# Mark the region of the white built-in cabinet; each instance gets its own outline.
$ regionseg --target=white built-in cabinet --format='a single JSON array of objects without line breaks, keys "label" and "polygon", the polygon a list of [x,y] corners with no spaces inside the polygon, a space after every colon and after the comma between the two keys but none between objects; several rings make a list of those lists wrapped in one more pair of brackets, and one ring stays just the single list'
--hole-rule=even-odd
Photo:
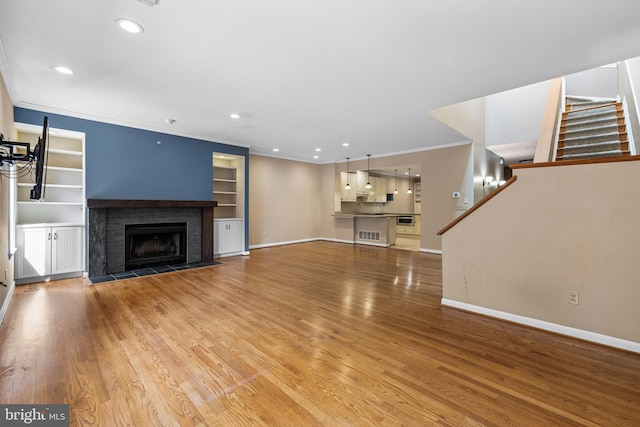
[{"label": "white built-in cabinet", "polygon": [[29,281],[39,281],[46,277],[83,271],[83,252],[84,226],[39,226],[21,225],[17,227],[16,239],[17,247],[15,265],[15,273],[16,279],[35,279]]},{"label": "white built-in cabinet", "polygon": [[[341,192],[341,200],[347,202],[355,202],[357,199],[357,182],[356,173],[351,173],[341,172],[340,178]],[[345,189],[347,183],[349,183],[350,189]]]},{"label": "white built-in cabinet", "polygon": [[[356,202],[358,196],[367,196],[367,202],[387,202],[387,179],[383,177],[369,176],[365,171],[358,171],[355,173],[340,172],[341,201],[346,202]],[[345,189],[347,179],[351,187],[350,191]],[[367,181],[372,185],[372,189],[365,189]]]},{"label": "white built-in cabinet", "polygon": [[[84,271],[84,233],[86,200],[85,196],[84,151],[84,134],[56,129],[55,124],[50,122],[51,127],[49,139],[43,201],[34,201],[29,199],[30,191],[34,184],[32,174],[23,174],[17,179],[16,186],[17,191],[15,277],[18,284],[65,277],[80,276]],[[30,143],[32,150],[42,132],[42,127],[17,123],[18,141]]]},{"label": "white built-in cabinet", "polygon": [[240,255],[243,251],[243,219],[237,218],[233,219],[214,219],[214,256],[221,257],[236,255]]},{"label": "white built-in cabinet", "polygon": [[245,188],[244,173],[245,161],[244,157],[220,153],[213,153],[213,200],[217,202],[217,206],[214,210],[214,257],[221,257],[244,254],[244,210]]}]

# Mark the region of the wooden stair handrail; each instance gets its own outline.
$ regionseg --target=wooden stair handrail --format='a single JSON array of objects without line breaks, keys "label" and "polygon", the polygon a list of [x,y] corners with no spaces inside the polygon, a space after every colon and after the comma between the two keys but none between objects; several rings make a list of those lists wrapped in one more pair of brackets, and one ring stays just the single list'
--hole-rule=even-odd
[{"label": "wooden stair handrail", "polygon": [[443,234],[467,217],[473,212],[492,199],[498,194],[503,191],[517,180],[517,176],[514,175],[502,185],[475,204],[469,209],[449,223],[449,224],[436,233],[439,236]]},{"label": "wooden stair handrail", "polygon": [[514,170],[517,169],[536,168],[541,167],[550,167],[574,165],[582,165],[604,163],[608,163],[632,161],[640,161],[640,155],[628,156],[607,157],[601,158],[580,159],[570,160],[560,160],[553,162],[526,163],[522,164],[510,164],[509,167]]}]

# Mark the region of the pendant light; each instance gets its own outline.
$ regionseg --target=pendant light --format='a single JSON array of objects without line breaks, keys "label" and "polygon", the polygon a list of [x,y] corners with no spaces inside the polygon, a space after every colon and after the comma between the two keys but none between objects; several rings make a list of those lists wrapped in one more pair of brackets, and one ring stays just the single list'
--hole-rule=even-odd
[{"label": "pendant light", "polygon": [[395,171],[395,187],[394,194],[398,194],[397,183],[397,168]]},{"label": "pendant light", "polygon": [[347,159],[346,176],[346,183],[345,190],[350,190],[351,188],[350,184],[349,183],[349,159],[347,156],[346,161]]},{"label": "pendant light", "polygon": [[412,194],[411,185],[411,173],[410,175],[411,168],[408,169],[409,181],[409,187],[407,191],[407,194]]},{"label": "pendant light", "polygon": [[371,189],[372,187],[371,182],[370,184],[369,169],[369,160],[371,155],[369,154],[367,154],[368,159],[367,160],[367,166],[368,164],[367,171],[367,182],[365,186],[366,189]]}]

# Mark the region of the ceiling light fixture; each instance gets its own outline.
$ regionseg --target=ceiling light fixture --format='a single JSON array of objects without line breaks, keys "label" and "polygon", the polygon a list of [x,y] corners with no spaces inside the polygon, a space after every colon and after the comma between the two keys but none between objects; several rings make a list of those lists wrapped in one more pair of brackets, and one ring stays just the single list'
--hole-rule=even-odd
[{"label": "ceiling light fixture", "polygon": [[69,75],[75,74],[74,73],[74,71],[67,67],[63,66],[54,66],[53,69],[62,74]]},{"label": "ceiling light fixture", "polygon": [[320,152],[321,150],[321,148],[315,148],[316,153],[317,152]]},{"label": "ceiling light fixture", "polygon": [[367,154],[367,182],[365,186],[365,189],[372,189],[372,184],[371,186],[370,180],[369,169],[370,171],[369,164],[370,154]]},{"label": "ceiling light fixture", "polygon": [[232,113],[231,115],[230,113],[230,117],[233,119],[239,119],[241,117],[240,114],[236,113]]},{"label": "ceiling light fixture", "polygon": [[170,118],[166,118],[164,119],[165,123],[169,124],[173,124],[177,121],[174,119]]},{"label": "ceiling light fixture", "polygon": [[275,152],[279,152],[279,148],[274,148],[273,151]]},{"label": "ceiling light fixture", "polygon": [[318,159],[320,157],[318,155],[314,155],[313,157],[314,159]]},{"label": "ceiling light fixture", "polygon": [[395,187],[394,194],[398,194],[397,183],[397,168],[395,171]]},{"label": "ceiling light fixture", "polygon": [[410,175],[411,168],[408,168],[409,183],[409,187],[407,191],[407,194],[412,194],[411,185],[411,173]]},{"label": "ceiling light fixture", "polygon": [[349,157],[347,157],[346,160],[347,160],[346,173],[346,181],[345,190],[351,190],[351,187],[349,183]]},{"label": "ceiling light fixture", "polygon": [[120,18],[116,20],[116,22],[122,29],[130,33],[137,34],[144,32],[144,31],[143,27],[139,24],[135,22],[128,19],[122,18]]},{"label": "ceiling light fixture", "polygon": [[348,147],[350,144],[347,142],[345,142],[341,145],[344,147]]}]

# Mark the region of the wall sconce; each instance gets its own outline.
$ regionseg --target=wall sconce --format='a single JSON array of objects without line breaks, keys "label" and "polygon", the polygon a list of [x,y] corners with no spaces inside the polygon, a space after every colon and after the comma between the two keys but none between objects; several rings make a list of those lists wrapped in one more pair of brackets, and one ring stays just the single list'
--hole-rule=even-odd
[{"label": "wall sconce", "polygon": [[489,186],[493,181],[493,177],[491,176],[486,176],[483,180],[483,186]]}]

